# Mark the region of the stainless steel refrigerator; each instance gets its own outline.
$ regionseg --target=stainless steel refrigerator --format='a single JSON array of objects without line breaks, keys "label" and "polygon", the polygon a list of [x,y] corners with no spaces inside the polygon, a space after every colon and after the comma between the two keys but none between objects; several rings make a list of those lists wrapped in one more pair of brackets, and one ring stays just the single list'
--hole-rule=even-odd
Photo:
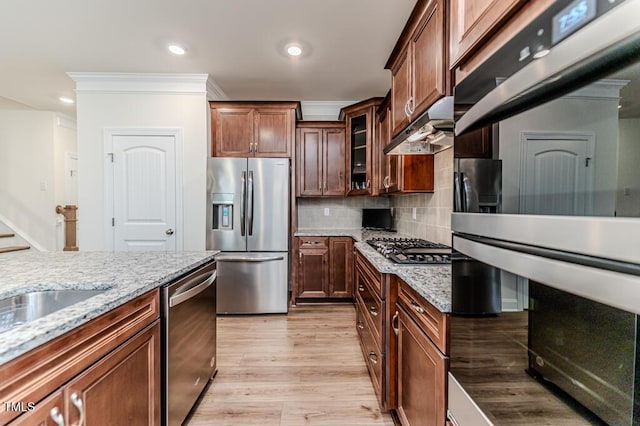
[{"label": "stainless steel refrigerator", "polygon": [[208,158],[207,211],[207,249],[223,251],[217,258],[217,313],[229,314],[288,313],[289,221],[290,184],[289,159],[261,158]]}]

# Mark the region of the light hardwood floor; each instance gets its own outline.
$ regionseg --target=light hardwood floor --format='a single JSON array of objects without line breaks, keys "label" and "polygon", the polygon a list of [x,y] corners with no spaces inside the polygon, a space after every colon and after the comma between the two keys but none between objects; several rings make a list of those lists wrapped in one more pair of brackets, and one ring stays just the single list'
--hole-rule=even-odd
[{"label": "light hardwood floor", "polygon": [[394,425],[390,415],[380,411],[360,348],[355,327],[355,311],[353,305],[314,305],[291,308],[288,315],[248,316],[218,316],[218,373],[191,419],[188,426],[221,425],[247,426],[296,425]]}]

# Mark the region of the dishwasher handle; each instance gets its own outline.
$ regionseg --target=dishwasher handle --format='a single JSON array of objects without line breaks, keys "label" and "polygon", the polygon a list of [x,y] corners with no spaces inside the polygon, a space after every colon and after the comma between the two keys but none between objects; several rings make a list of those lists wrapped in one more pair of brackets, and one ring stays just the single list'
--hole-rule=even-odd
[{"label": "dishwasher handle", "polygon": [[189,281],[179,288],[169,300],[169,307],[173,307],[194,297],[206,289],[214,283],[217,277],[217,271],[215,270],[204,276],[206,277],[199,276]]}]

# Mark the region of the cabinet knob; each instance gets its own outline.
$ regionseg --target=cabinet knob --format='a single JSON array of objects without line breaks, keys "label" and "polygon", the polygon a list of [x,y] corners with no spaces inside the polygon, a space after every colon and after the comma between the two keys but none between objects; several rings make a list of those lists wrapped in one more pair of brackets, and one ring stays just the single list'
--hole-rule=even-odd
[{"label": "cabinet knob", "polygon": [[410,113],[408,107],[409,109],[409,100],[407,100],[404,107],[405,116],[408,118],[409,118],[411,114]]},{"label": "cabinet knob", "polygon": [[370,309],[369,309],[372,316],[376,317],[378,316],[378,312],[375,306],[371,306]]},{"label": "cabinet knob", "polygon": [[374,351],[370,351],[369,354],[369,358],[371,362],[375,365],[377,364],[378,360],[377,356]]},{"label": "cabinet knob", "polygon": [[363,285],[361,283],[358,287],[358,289],[360,292],[364,292],[365,289]]},{"label": "cabinet knob", "polygon": [[364,325],[363,321],[359,320],[357,323],[357,328],[362,330],[363,328],[364,330]]}]

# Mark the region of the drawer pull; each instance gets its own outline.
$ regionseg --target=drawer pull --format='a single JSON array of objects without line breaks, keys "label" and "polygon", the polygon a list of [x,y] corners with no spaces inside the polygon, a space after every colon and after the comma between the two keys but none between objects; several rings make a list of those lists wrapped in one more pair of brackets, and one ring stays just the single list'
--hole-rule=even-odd
[{"label": "drawer pull", "polygon": [[80,416],[80,418],[77,424],[77,426],[84,426],[85,418],[85,412],[82,399],[76,392],[73,392],[70,397],[72,403],[76,408],[77,409]]},{"label": "drawer pull", "polygon": [[412,300],[410,300],[410,303],[416,312],[421,313],[421,314],[425,312],[423,308],[414,301]]},{"label": "drawer pull", "polygon": [[378,315],[378,312],[376,307],[375,306],[371,306],[369,309],[372,316],[373,315],[374,317]]},{"label": "drawer pull", "polygon": [[303,241],[303,244],[310,244],[315,245],[322,244],[321,242],[317,241]]},{"label": "drawer pull", "polygon": [[369,354],[369,359],[375,366],[378,362],[378,360],[377,356],[374,351],[370,351]]},{"label": "drawer pull", "polygon": [[395,335],[398,336],[399,332],[399,328],[397,324],[397,323],[399,316],[399,311],[396,311],[392,319],[392,327]]},{"label": "drawer pull", "polygon": [[59,409],[56,405],[56,407],[52,408],[50,412],[50,416],[51,418],[57,426],[65,426],[64,418],[62,414],[61,414]]},{"label": "drawer pull", "polygon": [[364,292],[365,289],[363,285],[361,283],[358,287],[358,289],[360,292]]},{"label": "drawer pull", "polygon": [[362,320],[359,320],[357,323],[357,328],[362,330],[363,328],[364,330],[364,324]]}]

